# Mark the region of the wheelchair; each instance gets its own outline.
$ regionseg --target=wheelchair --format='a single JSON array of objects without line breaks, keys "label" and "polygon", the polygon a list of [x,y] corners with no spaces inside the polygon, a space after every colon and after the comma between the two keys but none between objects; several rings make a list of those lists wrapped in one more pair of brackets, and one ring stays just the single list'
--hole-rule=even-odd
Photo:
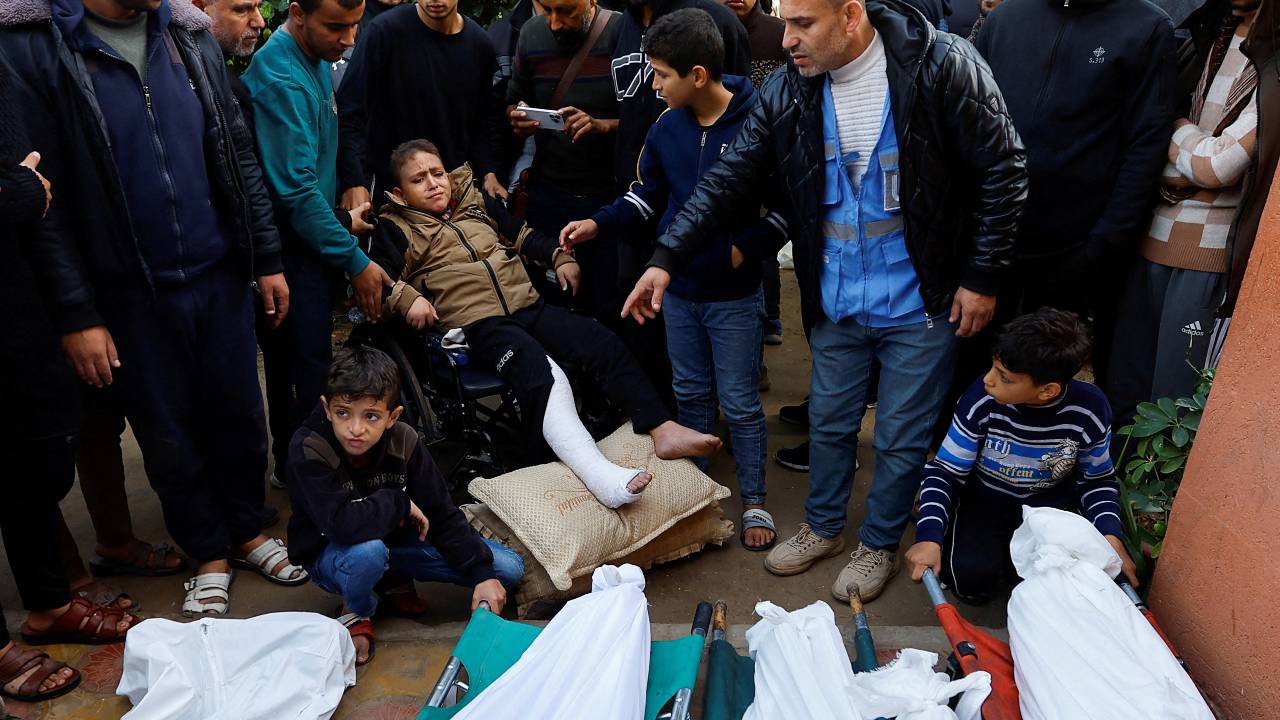
[{"label": "wheelchair", "polygon": [[451,492],[461,483],[479,476],[494,477],[518,468],[521,460],[508,448],[520,447],[521,425],[518,402],[512,389],[496,374],[468,363],[465,349],[445,348],[442,335],[433,331],[417,332],[402,322],[370,323],[357,310],[349,314],[353,327],[346,344],[374,347],[383,351],[396,363],[402,379],[401,402],[404,408],[401,420],[414,427],[423,443],[431,448],[436,460],[453,459],[444,478]]}]

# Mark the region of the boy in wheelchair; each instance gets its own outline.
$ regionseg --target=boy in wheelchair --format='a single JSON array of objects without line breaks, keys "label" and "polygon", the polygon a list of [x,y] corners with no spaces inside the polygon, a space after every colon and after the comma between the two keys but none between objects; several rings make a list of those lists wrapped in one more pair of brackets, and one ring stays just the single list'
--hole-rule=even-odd
[{"label": "boy in wheelchair", "polygon": [[710,455],[722,446],[719,438],[678,425],[622,341],[597,322],[541,301],[519,256],[553,267],[562,286],[576,287],[579,275],[572,254],[561,251],[555,239],[532,230],[475,187],[469,165],[447,172],[433,143],[417,139],[400,145],[392,154],[391,167],[397,181],[379,215],[378,229],[370,239],[369,256],[397,279],[387,299],[388,309],[417,330],[433,325],[443,331],[462,330],[474,361],[493,369],[515,390],[527,432],[541,435],[558,458],[568,466],[603,505],[615,508],[635,500],[653,477],[643,469],[625,468],[610,463],[599,451],[578,416],[573,394],[560,363],[583,367],[600,380],[607,397],[630,417],[634,431],[651,435],[658,456],[665,459]]}]

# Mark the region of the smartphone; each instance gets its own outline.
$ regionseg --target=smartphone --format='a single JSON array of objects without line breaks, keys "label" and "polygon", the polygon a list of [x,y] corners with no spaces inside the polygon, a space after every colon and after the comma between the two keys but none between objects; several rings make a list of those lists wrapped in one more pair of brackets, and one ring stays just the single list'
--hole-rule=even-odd
[{"label": "smartphone", "polygon": [[527,119],[534,120],[540,123],[539,129],[548,130],[561,131],[565,129],[565,123],[563,118],[558,110],[539,108],[525,106],[518,109],[525,113]]}]

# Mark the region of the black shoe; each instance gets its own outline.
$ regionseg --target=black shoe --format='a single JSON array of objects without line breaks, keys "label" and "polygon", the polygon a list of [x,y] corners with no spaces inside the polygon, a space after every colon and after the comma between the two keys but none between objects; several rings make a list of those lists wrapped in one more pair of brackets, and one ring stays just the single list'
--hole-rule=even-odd
[{"label": "black shoe", "polygon": [[805,442],[797,446],[790,448],[784,448],[777,451],[774,456],[775,461],[779,464],[789,469],[801,472],[809,472],[809,443]]},{"label": "black shoe", "polygon": [[276,507],[269,505],[264,505],[261,512],[261,528],[265,530],[277,524],[279,520],[279,512]]},{"label": "black shoe", "polygon": [[788,424],[807,428],[809,425],[808,409],[809,410],[808,400],[806,399],[803,403],[796,405],[789,405],[780,407],[779,412],[779,419],[783,422]]}]

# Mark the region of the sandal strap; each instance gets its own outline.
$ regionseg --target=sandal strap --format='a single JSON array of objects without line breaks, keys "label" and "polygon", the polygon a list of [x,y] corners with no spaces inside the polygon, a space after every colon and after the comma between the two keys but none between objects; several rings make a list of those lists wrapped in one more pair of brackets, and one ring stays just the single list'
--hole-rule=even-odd
[{"label": "sandal strap", "polygon": [[[245,556],[245,560],[261,569],[261,571],[280,579],[292,579],[295,570],[302,569],[290,563],[287,548],[279,538],[270,538]],[[286,564],[278,572],[272,572],[281,561]]]},{"label": "sandal strap", "polygon": [[145,561],[141,566],[151,570],[164,568],[166,559],[170,553],[172,548],[166,543],[157,543],[150,545]]},{"label": "sandal strap", "polygon": [[354,613],[347,613],[336,619],[347,629],[352,637],[364,636],[373,641],[374,637],[373,624],[370,618],[361,616]]},{"label": "sandal strap", "polygon": [[248,553],[245,558],[249,562],[269,571],[279,562],[288,558],[287,549],[279,539],[270,538]]},{"label": "sandal strap", "polygon": [[32,665],[42,662],[43,659],[48,657],[47,653],[30,648],[22,649],[15,645],[0,659],[0,685],[7,684],[30,669]]},{"label": "sandal strap", "polygon": [[131,615],[123,610],[101,607],[78,595],[72,599],[67,610],[51,624],[50,628],[39,634],[57,635],[80,634],[97,639],[120,639],[124,634],[116,630],[117,625]]},{"label": "sandal strap", "polygon": [[742,527],[743,531],[755,528],[762,528],[767,529],[776,533],[776,527],[773,519],[770,513],[762,509],[750,509],[743,512],[742,517]]},{"label": "sandal strap", "polygon": [[[20,687],[18,692],[19,696],[33,696],[37,694],[42,684],[67,664],[54,660],[45,654],[39,661],[39,668],[28,677]],[[59,683],[58,688],[66,683]]]},{"label": "sandal strap", "polygon": [[188,598],[203,599],[215,597],[229,598],[229,588],[233,578],[232,573],[206,573],[192,577],[184,583],[184,587],[187,591]]}]

